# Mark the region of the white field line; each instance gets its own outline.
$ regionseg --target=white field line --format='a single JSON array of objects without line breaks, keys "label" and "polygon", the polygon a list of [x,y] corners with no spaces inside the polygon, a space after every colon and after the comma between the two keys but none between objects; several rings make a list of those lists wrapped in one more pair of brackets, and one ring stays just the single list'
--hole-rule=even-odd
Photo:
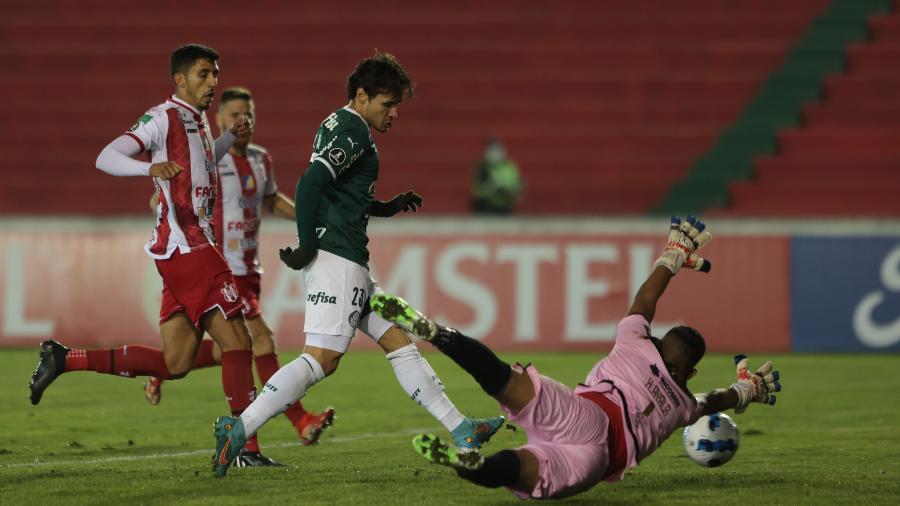
[{"label": "white field line", "polygon": [[[103,464],[117,462],[126,462],[205,455],[212,455],[214,451],[213,446],[209,448],[178,452],[120,456],[103,458],[70,460],[55,460],[26,462],[6,464],[0,464],[0,469],[11,468],[34,467],[48,466],[89,465]],[[319,443],[324,445],[346,443],[381,438],[416,434],[426,432],[435,432],[435,427],[429,428],[409,429],[401,431],[378,433],[364,433],[352,436],[328,438]],[[264,448],[276,448],[301,447],[299,440],[287,443],[266,444],[260,445]]]}]

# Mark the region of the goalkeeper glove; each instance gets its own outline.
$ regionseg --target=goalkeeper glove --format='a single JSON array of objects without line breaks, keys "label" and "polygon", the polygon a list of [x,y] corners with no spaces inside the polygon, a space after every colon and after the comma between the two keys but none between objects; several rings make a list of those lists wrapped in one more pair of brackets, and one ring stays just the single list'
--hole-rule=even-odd
[{"label": "goalkeeper glove", "polygon": [[780,376],[779,371],[772,371],[773,365],[771,361],[767,361],[751,375],[748,369],[748,358],[744,355],[737,355],[734,357],[737,371],[737,382],[730,387],[736,391],[739,397],[739,404],[733,409],[736,414],[744,413],[751,402],[757,402],[772,405],[776,403],[776,396],[772,393],[781,391]]},{"label": "goalkeeper glove", "polygon": [[703,272],[709,272],[712,264],[699,256],[694,252],[705,245],[711,240],[711,235],[706,229],[706,224],[691,215],[683,222],[678,216],[672,216],[670,224],[670,230],[665,250],[653,265],[656,266],[663,265],[675,275],[682,266]]}]

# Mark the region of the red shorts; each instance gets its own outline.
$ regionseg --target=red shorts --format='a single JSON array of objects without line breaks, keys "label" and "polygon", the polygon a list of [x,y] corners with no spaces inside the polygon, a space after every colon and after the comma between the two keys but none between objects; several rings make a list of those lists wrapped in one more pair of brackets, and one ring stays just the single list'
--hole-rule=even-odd
[{"label": "red shorts", "polygon": [[169,259],[156,260],[156,265],[163,281],[162,299],[160,313],[160,325],[176,313],[181,312],[185,313],[193,325],[199,329],[201,318],[209,311],[218,308],[228,320],[242,311],[243,305],[233,276],[225,260],[214,246],[194,250],[186,255],[176,250]]},{"label": "red shorts", "polygon": [[259,273],[254,272],[243,276],[234,276],[237,289],[243,304],[243,314],[246,319],[250,319],[258,317],[261,313],[259,297],[261,290],[261,278]]}]

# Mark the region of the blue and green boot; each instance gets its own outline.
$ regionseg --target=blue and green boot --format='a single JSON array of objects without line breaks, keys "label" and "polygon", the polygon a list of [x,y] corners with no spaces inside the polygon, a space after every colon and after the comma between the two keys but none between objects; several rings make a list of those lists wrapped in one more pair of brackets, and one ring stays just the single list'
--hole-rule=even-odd
[{"label": "blue and green boot", "polygon": [[246,437],[242,420],[238,417],[223,416],[217,419],[214,425],[214,434],[216,438],[216,451],[212,458],[212,468],[216,477],[224,477],[233,461],[240,455],[246,441]]}]

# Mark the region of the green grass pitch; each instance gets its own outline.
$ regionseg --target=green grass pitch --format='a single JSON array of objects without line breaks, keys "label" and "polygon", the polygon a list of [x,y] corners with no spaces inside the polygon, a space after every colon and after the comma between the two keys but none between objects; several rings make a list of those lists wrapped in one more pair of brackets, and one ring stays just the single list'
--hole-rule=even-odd
[{"label": "green grass pitch", "polygon": [[[140,378],[131,380],[90,373],[64,375],[47,391],[41,405],[33,408],[27,400],[27,381],[38,357],[35,350],[0,350],[0,504],[368,504],[513,504],[519,502],[504,489],[486,490],[457,479],[451,470],[429,464],[411,451],[410,439],[417,431],[443,432],[437,423],[403,394],[382,354],[351,350],[336,374],[314,388],[304,401],[312,410],[335,405],[338,418],[316,447],[302,447],[284,416],[271,421],[261,430],[260,439],[266,453],[290,466],[276,469],[232,469],[224,480],[214,479],[209,469],[213,419],[226,412],[217,368],[194,372],[185,379],[164,385],[162,404],[154,408],[144,401]],[[753,363],[772,357],[782,373],[784,388],[775,407],[755,405],[744,415],[733,416],[741,431],[741,448],[733,461],[720,469],[704,469],[690,462],[681,450],[680,431],[621,483],[600,485],[561,504],[692,504],[724,501],[740,504],[900,504],[900,358],[896,355],[781,355],[750,357]],[[481,392],[475,382],[442,355],[426,353],[457,406],[465,413],[482,416],[498,413],[496,403]],[[502,354],[509,361],[534,362],[542,372],[572,386],[582,379],[599,356],[584,354]],[[700,375],[690,383],[695,393],[731,383],[734,368],[730,356],[710,355],[701,362]],[[524,433],[504,430],[486,447],[487,453],[524,442]],[[282,360],[293,358],[297,353],[283,353]]]}]

